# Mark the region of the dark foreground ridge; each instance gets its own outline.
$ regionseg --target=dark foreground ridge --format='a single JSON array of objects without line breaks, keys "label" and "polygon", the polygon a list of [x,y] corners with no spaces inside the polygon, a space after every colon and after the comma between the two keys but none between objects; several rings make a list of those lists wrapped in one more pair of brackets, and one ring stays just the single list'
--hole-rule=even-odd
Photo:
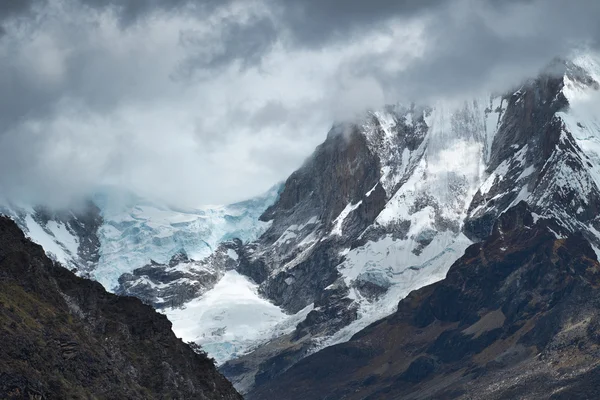
[{"label": "dark foreground ridge", "polygon": [[106,292],[99,283],[80,278],[47,258],[41,247],[29,241],[11,219],[0,217],[0,399],[238,399],[242,398],[224,377],[218,373],[213,364],[205,355],[196,353],[173,334],[169,320],[135,298],[117,296]]},{"label": "dark foreground ridge", "polygon": [[366,399],[370,400],[413,399],[591,399],[600,398],[600,265],[590,244],[580,233],[559,239],[544,219],[537,220],[522,201],[498,219],[489,238],[468,248],[464,256],[454,263],[444,280],[416,291],[400,302],[397,312],[359,332],[351,341],[325,349],[302,360],[276,379],[258,388],[247,397],[254,400]]}]

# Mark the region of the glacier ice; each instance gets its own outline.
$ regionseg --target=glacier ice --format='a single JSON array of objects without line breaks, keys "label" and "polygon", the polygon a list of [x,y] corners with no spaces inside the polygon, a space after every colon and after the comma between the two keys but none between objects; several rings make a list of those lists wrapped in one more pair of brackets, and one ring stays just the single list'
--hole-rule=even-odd
[{"label": "glacier ice", "polygon": [[193,210],[181,210],[155,204],[133,196],[125,201],[120,196],[117,200],[109,193],[96,196],[95,201],[101,209],[104,222],[99,231],[100,246],[100,261],[91,274],[94,279],[101,283],[109,290],[113,290],[117,286],[119,277],[147,264],[152,260],[158,263],[167,263],[177,253],[184,251],[190,259],[200,260],[211,254],[221,242],[235,238],[247,242],[255,239],[268,227],[268,223],[260,222],[258,218],[270,204],[274,203],[280,188],[278,184],[261,197],[226,206],[209,206]]}]

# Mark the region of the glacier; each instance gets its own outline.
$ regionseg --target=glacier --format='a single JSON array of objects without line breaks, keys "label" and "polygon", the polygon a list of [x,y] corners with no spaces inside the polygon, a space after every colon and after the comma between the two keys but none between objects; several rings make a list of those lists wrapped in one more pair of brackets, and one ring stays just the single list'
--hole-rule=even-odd
[{"label": "glacier", "polygon": [[[148,200],[120,188],[102,187],[91,198],[87,206],[78,211],[66,210],[50,210],[43,207],[17,203],[4,198],[0,199],[0,212],[12,218],[32,241],[41,245],[49,256],[79,274],[100,282],[107,290],[112,291],[118,286],[118,277],[153,262],[166,263],[176,254],[183,252],[196,261],[211,255],[221,242],[236,238],[246,242],[254,241],[270,224],[259,220],[259,216],[276,200],[282,184],[277,184],[264,194],[255,198],[229,205],[206,206],[187,210],[171,207]],[[87,261],[81,245],[82,236],[97,236],[98,259],[93,262]],[[83,223],[84,218],[97,219],[98,226]]]},{"label": "glacier", "polygon": [[123,273],[128,273],[153,261],[157,263],[167,263],[176,254],[183,251],[191,259],[200,260],[210,255],[221,242],[236,238],[246,242],[256,239],[268,227],[268,223],[259,221],[259,217],[269,205],[275,201],[282,185],[276,185],[263,195],[249,200],[225,206],[208,206],[191,210],[183,210],[156,204],[130,194],[124,199],[123,195],[117,196],[110,192],[98,193],[93,200],[100,208],[104,222],[98,233],[100,241],[100,259],[90,276],[109,290],[114,290],[118,283],[118,279]]}]

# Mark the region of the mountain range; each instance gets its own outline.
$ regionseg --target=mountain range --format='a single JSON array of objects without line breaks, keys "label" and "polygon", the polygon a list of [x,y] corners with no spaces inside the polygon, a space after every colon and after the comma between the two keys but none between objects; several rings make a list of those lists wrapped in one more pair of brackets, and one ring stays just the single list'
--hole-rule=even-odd
[{"label": "mountain range", "polygon": [[600,97],[600,64],[594,55],[583,54],[571,60],[555,60],[542,72],[511,92],[460,101],[440,101],[432,105],[398,104],[367,113],[358,121],[334,124],[324,141],[295,173],[262,197],[229,206],[182,211],[108,190],[76,208],[59,211],[6,203],[1,210],[54,259],[83,277],[94,279],[116,294],[135,296],[168,317],[177,336],[200,345],[219,365],[220,371],[249,399],[514,398],[528,393],[531,398],[586,398],[596,393],[598,330],[597,302],[600,238],[600,117],[596,106]]}]

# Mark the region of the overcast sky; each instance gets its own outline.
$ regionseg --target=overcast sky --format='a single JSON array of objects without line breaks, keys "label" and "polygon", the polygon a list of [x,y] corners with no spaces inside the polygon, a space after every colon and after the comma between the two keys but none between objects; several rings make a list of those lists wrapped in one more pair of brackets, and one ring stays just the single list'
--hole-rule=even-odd
[{"label": "overcast sky", "polygon": [[463,98],[489,91],[506,90],[535,73],[556,56],[568,56],[574,48],[597,48],[600,37],[600,1],[594,0],[89,0],[0,0],[0,192],[14,199],[60,205],[89,194],[102,185],[124,186],[139,194],[185,207],[232,202],[259,194],[290,175],[323,139],[333,121],[352,118],[363,110],[397,102],[429,102],[439,98]]}]

